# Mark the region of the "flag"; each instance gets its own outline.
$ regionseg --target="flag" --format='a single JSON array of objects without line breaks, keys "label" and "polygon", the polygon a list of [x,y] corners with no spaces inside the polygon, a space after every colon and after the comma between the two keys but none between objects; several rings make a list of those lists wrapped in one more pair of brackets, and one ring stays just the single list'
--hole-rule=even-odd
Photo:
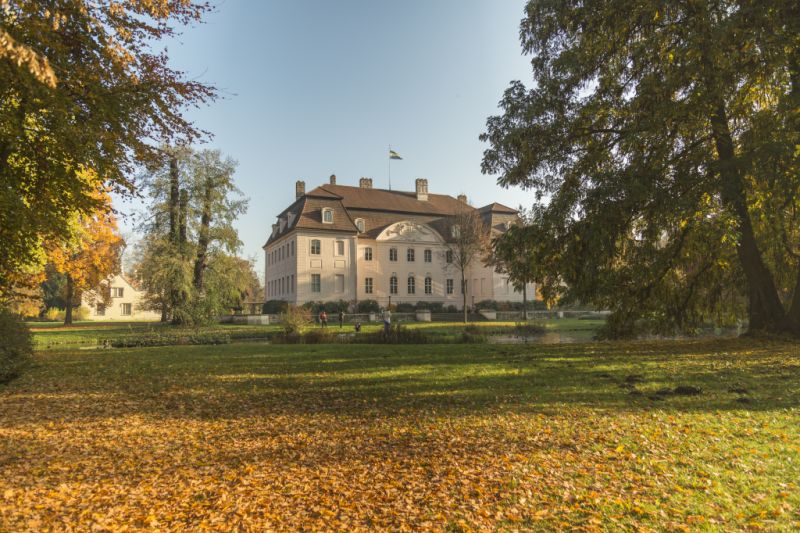
[{"label": "flag", "polygon": [[397,152],[390,149],[389,152],[389,159],[398,160],[402,160],[402,158]]}]

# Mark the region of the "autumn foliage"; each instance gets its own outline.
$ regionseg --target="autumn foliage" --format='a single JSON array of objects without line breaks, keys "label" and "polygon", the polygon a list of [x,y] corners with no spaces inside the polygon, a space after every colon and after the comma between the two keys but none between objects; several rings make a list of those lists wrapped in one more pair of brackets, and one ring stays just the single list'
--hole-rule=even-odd
[{"label": "autumn foliage", "polygon": [[[717,340],[709,342],[635,343],[523,346],[272,346],[256,344],[39,353],[36,366],[0,393],[0,529],[17,531],[155,529],[163,531],[233,530],[446,531],[603,531],[790,530],[796,527],[800,505],[800,426],[797,422],[798,353],[793,343]],[[696,386],[700,394],[676,395],[679,386]]]}]

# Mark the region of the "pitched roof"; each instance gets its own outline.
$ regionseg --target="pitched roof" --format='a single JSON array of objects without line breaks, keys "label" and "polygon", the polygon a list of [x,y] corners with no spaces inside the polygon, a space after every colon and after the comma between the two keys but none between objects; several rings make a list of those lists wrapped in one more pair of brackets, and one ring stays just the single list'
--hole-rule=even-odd
[{"label": "pitched roof", "polygon": [[[305,195],[296,201],[279,215],[279,219],[286,218],[286,223],[282,231],[279,227],[278,231],[271,234],[264,246],[272,243],[296,228],[357,233],[357,229],[354,222],[349,215],[339,199],[331,195]],[[333,223],[322,223],[322,208],[330,208],[334,210]]]},{"label": "pitched roof", "polygon": [[350,186],[325,184],[314,189],[306,195],[324,198],[338,198],[346,209],[357,209],[420,214],[443,215],[452,215],[466,206],[471,207],[452,196],[428,193],[428,200],[418,200],[415,192],[368,188]]},{"label": "pitched roof", "polygon": [[499,203],[495,202],[478,209],[479,212],[491,212],[500,213],[517,214],[518,211]]}]

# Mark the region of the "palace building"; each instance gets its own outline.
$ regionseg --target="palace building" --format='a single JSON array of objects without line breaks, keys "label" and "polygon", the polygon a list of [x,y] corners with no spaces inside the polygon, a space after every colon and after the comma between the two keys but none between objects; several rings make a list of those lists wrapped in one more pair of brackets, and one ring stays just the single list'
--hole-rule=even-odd
[{"label": "palace building", "polygon": [[[494,202],[478,209],[468,205],[466,195],[453,196],[429,193],[427,179],[416,179],[416,190],[411,192],[373,188],[371,178],[361,178],[358,187],[336,184],[336,176],[330,176],[330,182],[307,192],[303,181],[296,182],[296,200],[280,214],[264,247],[265,259],[266,300],[283,300],[298,305],[311,301],[350,301],[376,300],[383,306],[400,303],[439,302],[460,308],[462,303],[460,272],[453,263],[448,244],[453,237],[452,217],[461,209],[475,210],[482,220],[486,231],[494,234],[504,231],[518,220],[518,211]],[[515,291],[505,276],[484,265],[479,257],[471,265],[466,285],[468,306],[484,300],[522,301],[522,294]]]}]

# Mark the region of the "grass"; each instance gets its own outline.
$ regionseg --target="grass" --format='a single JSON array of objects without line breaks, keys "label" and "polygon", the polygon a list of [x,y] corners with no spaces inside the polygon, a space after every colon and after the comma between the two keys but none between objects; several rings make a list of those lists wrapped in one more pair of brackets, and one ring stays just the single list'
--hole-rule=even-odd
[{"label": "grass", "polygon": [[[100,339],[125,339],[145,335],[151,332],[167,332],[181,330],[170,325],[150,322],[108,323],[82,322],[69,327],[58,323],[34,322],[29,324],[32,332],[35,346],[39,349],[61,348],[84,345],[96,345]],[[547,332],[540,340],[545,342],[574,341],[589,341],[603,324],[603,320],[559,319],[535,322],[544,326]],[[211,334],[217,333],[229,335],[234,340],[242,340],[250,338],[267,338],[281,330],[281,325],[244,325],[221,324],[201,327],[200,332]],[[410,322],[404,324],[410,328],[418,328],[433,336],[446,340],[458,336],[464,329],[464,323],[444,323],[436,322],[426,323]],[[516,322],[475,322],[470,324],[486,335],[507,335],[513,332]],[[383,327],[380,323],[363,324],[362,332],[377,331]],[[351,333],[355,330],[353,324],[345,324],[341,331],[347,333]],[[338,325],[332,322],[329,327],[331,331],[340,331]]]},{"label": "grass", "polygon": [[[35,368],[0,391],[0,530],[159,528],[164,530],[211,529],[470,530],[517,529],[793,530],[800,526],[800,395],[800,347],[790,342],[730,340],[545,345],[297,346],[255,344],[108,350],[54,350],[38,353]],[[700,395],[665,393],[681,386],[698,388]]]}]

